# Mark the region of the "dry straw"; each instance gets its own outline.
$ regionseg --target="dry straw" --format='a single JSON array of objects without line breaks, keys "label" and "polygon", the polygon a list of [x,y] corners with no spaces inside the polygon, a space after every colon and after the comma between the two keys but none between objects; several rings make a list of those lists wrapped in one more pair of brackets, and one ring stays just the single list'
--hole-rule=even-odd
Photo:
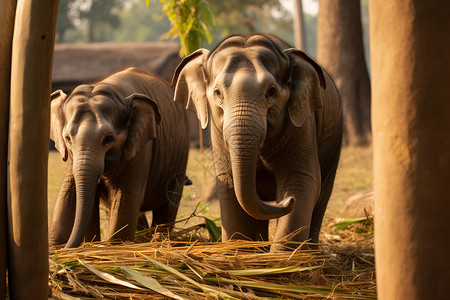
[{"label": "dry straw", "polygon": [[207,242],[205,225],[198,225],[185,229],[174,229],[169,236],[151,230],[138,233],[138,243],[113,244],[106,242],[86,243],[78,249],[52,249],[50,253],[50,284],[53,297],[64,299],[85,299],[96,298],[119,299],[376,299],[375,273],[372,235],[365,227],[362,234],[360,222],[336,234],[334,226],[327,226],[322,235],[323,243],[318,250],[306,250],[299,245],[296,249],[278,253],[267,252],[271,242],[234,241],[223,243]]}]

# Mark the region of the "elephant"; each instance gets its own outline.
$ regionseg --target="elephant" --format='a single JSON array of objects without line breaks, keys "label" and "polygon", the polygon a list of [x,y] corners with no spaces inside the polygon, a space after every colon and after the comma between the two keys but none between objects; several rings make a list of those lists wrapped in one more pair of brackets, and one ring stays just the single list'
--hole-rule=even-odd
[{"label": "elephant", "polygon": [[[175,71],[172,83],[175,88],[174,100],[197,114],[203,128],[211,121],[211,140],[222,224],[222,240],[236,239],[269,240],[268,219],[276,219],[276,228],[272,238],[276,242],[286,237],[289,246],[308,240],[317,244],[323,218],[332,189],[341,149],[343,128],[342,105],[335,85],[329,75],[312,59],[300,50],[294,49],[277,37],[267,34],[234,35],[222,41],[212,51],[200,49],[183,59]],[[280,243],[273,243],[271,251],[277,251],[285,249]],[[298,230],[304,226],[307,230]]]},{"label": "elephant", "polygon": [[94,84],[84,84],[75,88],[69,96],[59,90],[51,94],[51,121],[50,136],[64,161],[68,161],[67,171],[56,202],[49,234],[49,245],[66,244],[65,248],[78,247],[83,240],[98,240],[100,236],[99,221],[99,202],[103,202],[109,210],[109,225],[106,233],[107,237],[125,241],[133,240],[138,224],[149,227],[143,212],[152,211],[152,225],[170,224],[175,220],[183,188],[189,149],[189,129],[187,112],[181,104],[173,102],[173,89],[168,82],[155,75],[134,67],[131,67],[113,74]]}]

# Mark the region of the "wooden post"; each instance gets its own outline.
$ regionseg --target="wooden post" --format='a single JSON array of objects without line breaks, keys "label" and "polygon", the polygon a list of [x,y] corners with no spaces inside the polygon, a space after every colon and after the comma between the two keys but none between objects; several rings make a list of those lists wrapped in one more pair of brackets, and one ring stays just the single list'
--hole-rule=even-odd
[{"label": "wooden post", "polygon": [[14,26],[14,21],[16,6],[16,1],[0,0],[0,52],[0,132],[3,134],[0,134],[0,299],[5,299],[6,295],[6,268],[7,246],[7,221],[6,217],[7,197],[7,171],[8,149],[8,136],[9,110],[11,64],[12,42]]},{"label": "wooden post", "polygon": [[8,202],[9,261],[8,266],[8,279],[9,295],[11,299],[48,299],[48,232],[47,209],[47,169],[48,159],[50,110],[49,99],[51,87],[51,71],[55,34],[55,27],[59,0],[18,0],[17,4],[12,51],[10,124],[10,198]]},{"label": "wooden post", "polygon": [[302,0],[294,0],[294,30],[295,48],[305,51],[306,49],[304,33],[304,21],[303,15]]},{"label": "wooden post", "polygon": [[410,300],[425,299],[449,299],[448,284],[450,280],[450,228],[449,223],[450,203],[450,36],[447,31],[450,27],[450,1],[396,0],[388,1],[370,0],[370,23],[373,105],[372,110],[374,157],[375,228],[376,273],[379,299],[406,299]]}]

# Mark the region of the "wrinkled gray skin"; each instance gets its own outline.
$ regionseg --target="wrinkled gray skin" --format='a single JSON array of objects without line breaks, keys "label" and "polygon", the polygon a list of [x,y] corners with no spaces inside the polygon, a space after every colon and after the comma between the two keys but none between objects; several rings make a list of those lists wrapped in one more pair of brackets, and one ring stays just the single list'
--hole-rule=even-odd
[{"label": "wrinkled gray skin", "polygon": [[[172,85],[176,84],[175,99],[197,114],[204,128],[211,121],[211,136],[221,211],[223,240],[246,237],[255,240],[268,239],[268,219],[276,218],[277,223],[274,240],[280,239],[305,225],[306,229],[290,236],[289,240],[301,242],[309,239],[317,243],[324,213],[331,193],[340,154],[342,134],[342,120],[341,103],[334,83],[321,67],[301,51],[293,49],[275,36],[257,35],[233,36],[225,40],[212,52],[205,49],[200,49],[183,60],[177,68]],[[271,250],[279,250],[279,244],[274,244]]]},{"label": "wrinkled gray skin", "polygon": [[142,212],[153,210],[153,225],[174,222],[182,192],[189,149],[188,122],[185,109],[179,104],[173,102],[173,88],[166,82],[158,77],[135,68],[130,68],[114,74],[95,84],[78,86],[69,96],[58,90],[52,94],[51,111],[51,137],[64,160],[68,160],[68,168],[56,203],[49,235],[50,245],[58,245],[66,243],[66,247],[76,247],[85,239],[89,241],[100,237],[98,204],[100,200],[109,208],[109,226],[106,237],[123,240],[133,240],[138,223],[147,226],[147,222]]}]

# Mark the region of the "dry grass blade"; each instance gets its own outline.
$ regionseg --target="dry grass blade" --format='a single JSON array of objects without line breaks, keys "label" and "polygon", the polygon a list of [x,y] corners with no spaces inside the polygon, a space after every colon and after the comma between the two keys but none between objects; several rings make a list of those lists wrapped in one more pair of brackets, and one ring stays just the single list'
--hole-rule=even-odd
[{"label": "dry grass blade", "polygon": [[267,275],[284,274],[298,272],[309,271],[320,268],[320,266],[304,267],[299,267],[291,266],[293,267],[275,268],[254,269],[240,270],[230,270],[226,271],[231,275],[236,276],[263,276]]},{"label": "dry grass blade", "polygon": [[57,296],[59,299],[68,300],[81,300],[81,298],[75,297],[73,297],[69,295],[62,292],[58,292],[57,295]]},{"label": "dry grass blade", "polygon": [[372,295],[360,295],[354,294],[351,290],[343,289],[338,289],[329,287],[313,286],[309,286],[305,285],[303,286],[285,285],[267,282],[259,281],[237,280],[228,279],[222,278],[215,278],[210,281],[219,281],[223,283],[238,285],[238,286],[268,291],[274,291],[278,293],[297,293],[297,295],[308,294],[312,294],[325,296],[329,296],[335,294],[342,298],[363,299],[376,299],[376,296]]},{"label": "dry grass blade", "polygon": [[190,283],[195,286],[212,295],[216,297],[219,297],[225,299],[235,299],[240,300],[225,293],[219,291],[213,288],[206,285],[200,284],[194,280],[178,271],[175,269],[156,260],[150,258],[144,255],[143,255],[146,259],[153,263],[155,266],[168,272]]},{"label": "dry grass blade", "polygon": [[[205,242],[197,235],[199,226],[192,226],[193,230],[188,238],[186,229],[182,229],[185,240],[172,240],[171,237],[145,233],[147,242],[137,243],[111,244],[107,242],[87,243],[76,249],[62,249],[54,250],[51,255],[51,286],[54,296],[61,299],[75,297],[82,299],[97,298],[132,299],[249,299],[256,300],[272,298],[289,299],[376,299],[376,293],[373,244],[370,237],[350,232],[351,228],[339,234],[332,232],[323,235],[325,238],[320,250],[306,250],[299,248],[294,251],[273,253],[265,251],[273,242],[233,241],[222,243]],[[117,282],[126,282],[140,289],[121,284]]]},{"label": "dry grass blade", "polygon": [[163,286],[156,280],[150,277],[144,276],[139,272],[130,268],[122,266],[121,268],[122,270],[128,277],[132,278],[144,286],[156,292],[171,298],[179,300],[183,300],[185,298],[180,297],[180,296],[173,293]]},{"label": "dry grass blade", "polygon": [[118,279],[112,275],[105,272],[100,271],[87,264],[84,264],[80,259],[79,262],[90,271],[102,279],[110,283],[124,286],[130,288],[141,290],[142,288],[139,287],[129,282],[128,282]]}]

